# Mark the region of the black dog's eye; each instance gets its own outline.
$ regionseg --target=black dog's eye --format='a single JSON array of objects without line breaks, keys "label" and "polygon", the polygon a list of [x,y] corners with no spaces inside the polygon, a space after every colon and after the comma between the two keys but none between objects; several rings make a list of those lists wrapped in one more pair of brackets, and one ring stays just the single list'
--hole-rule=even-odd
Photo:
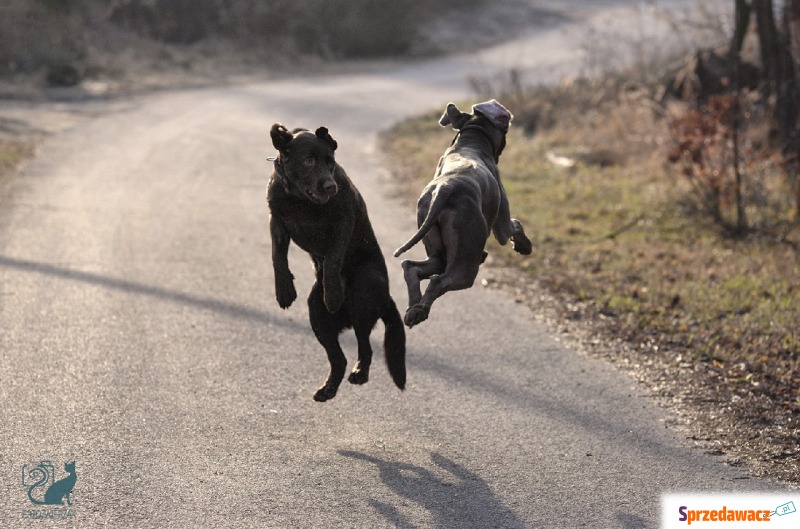
[{"label": "black dog's eye", "polygon": [[335,162],[335,160],[331,157],[326,157],[325,161],[327,166],[330,168],[331,168],[334,166]]}]

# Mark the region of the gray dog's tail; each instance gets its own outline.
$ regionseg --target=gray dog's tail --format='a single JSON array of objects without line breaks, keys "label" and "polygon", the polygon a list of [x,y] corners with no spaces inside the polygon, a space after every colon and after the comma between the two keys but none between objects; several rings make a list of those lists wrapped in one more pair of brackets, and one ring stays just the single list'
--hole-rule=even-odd
[{"label": "gray dog's tail", "polygon": [[406,382],[405,351],[405,332],[404,325],[395,303],[390,297],[384,313],[381,317],[385,327],[384,348],[385,358],[388,370],[397,387],[403,390]]},{"label": "gray dog's tail", "polygon": [[444,207],[453,191],[454,187],[446,185],[438,185],[434,191],[432,200],[425,219],[415,234],[403,245],[394,252],[394,257],[397,257],[412,247],[423,238],[431,228],[437,219],[439,214]]}]

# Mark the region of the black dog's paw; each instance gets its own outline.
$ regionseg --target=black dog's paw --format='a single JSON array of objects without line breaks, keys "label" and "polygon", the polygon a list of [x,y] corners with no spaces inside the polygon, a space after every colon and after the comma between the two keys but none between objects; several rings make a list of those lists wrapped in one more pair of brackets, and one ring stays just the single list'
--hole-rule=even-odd
[{"label": "black dog's paw", "polygon": [[364,384],[368,382],[369,374],[369,369],[362,369],[357,366],[351,373],[348,378],[348,380],[351,384],[355,384],[359,385]]},{"label": "black dog's paw", "polygon": [[408,308],[405,315],[404,319],[404,323],[410,328],[424,321],[428,318],[429,313],[429,309],[421,305],[415,305]]},{"label": "black dog's paw", "polygon": [[280,285],[277,289],[276,296],[279,306],[283,309],[289,308],[296,299],[297,295],[293,282],[289,282],[288,285],[284,284]]},{"label": "black dog's paw", "polygon": [[313,399],[318,402],[324,402],[331,399],[335,397],[339,387],[332,386],[327,383],[315,392]]}]

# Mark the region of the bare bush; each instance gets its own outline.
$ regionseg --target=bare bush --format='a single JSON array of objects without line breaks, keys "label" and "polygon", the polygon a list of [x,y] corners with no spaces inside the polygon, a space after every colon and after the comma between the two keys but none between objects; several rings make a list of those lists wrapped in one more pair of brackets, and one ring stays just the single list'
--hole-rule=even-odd
[{"label": "bare bush", "polygon": [[740,236],[755,231],[771,231],[787,226],[792,217],[791,189],[779,169],[781,155],[769,146],[768,113],[756,92],[744,90],[740,93],[714,95],[706,102],[687,108],[670,120],[671,146],[668,157],[690,184],[699,209],[730,234]]},{"label": "bare bush", "polygon": [[640,82],[651,82],[657,80],[667,65],[690,50],[717,45],[727,40],[731,25],[729,4],[727,0],[706,1],[690,10],[666,10],[648,2],[639,3],[633,16],[622,20],[609,20],[607,24],[595,26],[585,35],[581,43],[581,49],[583,57],[582,74],[588,77],[595,77],[622,72]]},{"label": "bare bush", "polygon": [[[486,0],[439,0],[424,3],[411,0],[343,0],[339,2],[315,0],[17,0],[0,3],[0,76],[21,73],[43,73],[52,84],[74,84],[104,62],[118,68],[111,55],[132,44],[160,56],[182,55],[192,47],[202,47],[204,43],[218,43],[238,50],[243,56],[265,58],[276,55],[278,64],[304,55],[332,59],[397,56],[434,50],[436,44],[419,45],[431,36],[422,33],[423,22],[443,15],[450,7],[470,8],[483,4]],[[97,50],[110,50],[103,55]]]},{"label": "bare bush", "polygon": [[45,70],[50,84],[76,84],[84,74],[87,51],[87,39],[82,23],[80,10],[61,0],[49,0],[38,2],[29,1],[12,3],[0,8],[0,74]]},{"label": "bare bush", "polygon": [[[350,0],[335,2],[320,0],[275,0],[268,2],[253,0],[119,0],[112,6],[109,18],[113,23],[136,33],[164,42],[175,44],[190,44],[212,36],[225,36],[252,45],[275,46],[281,45],[286,48],[280,50],[331,58],[389,56],[407,53],[415,41],[422,36],[417,32],[421,22],[430,16],[436,16],[457,3],[453,0],[440,0],[423,4],[412,0]],[[460,7],[479,4],[486,0],[472,0],[458,3]]]}]

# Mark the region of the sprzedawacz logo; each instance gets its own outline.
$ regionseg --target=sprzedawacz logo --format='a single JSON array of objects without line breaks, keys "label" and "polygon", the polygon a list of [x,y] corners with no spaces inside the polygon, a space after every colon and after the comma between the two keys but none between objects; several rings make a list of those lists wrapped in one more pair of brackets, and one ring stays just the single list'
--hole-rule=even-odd
[{"label": "sprzedawacz logo", "polygon": [[[38,508],[23,510],[23,516],[33,518],[61,518],[74,516],[74,512],[69,508],[72,504],[71,495],[77,481],[77,475],[74,461],[65,463],[63,467],[66,476],[57,480],[54,466],[50,460],[43,460],[36,464],[23,464],[22,469],[22,484],[26,489],[28,501]],[[37,507],[52,507],[43,509]],[[51,508],[57,506],[61,508]]]},{"label": "sprzedawacz logo", "polygon": [[662,529],[692,529],[697,525],[703,527],[707,525],[712,528],[761,526],[764,521],[773,529],[788,528],[798,528],[796,503],[800,497],[788,491],[770,493],[703,493],[665,494],[662,498]]}]

